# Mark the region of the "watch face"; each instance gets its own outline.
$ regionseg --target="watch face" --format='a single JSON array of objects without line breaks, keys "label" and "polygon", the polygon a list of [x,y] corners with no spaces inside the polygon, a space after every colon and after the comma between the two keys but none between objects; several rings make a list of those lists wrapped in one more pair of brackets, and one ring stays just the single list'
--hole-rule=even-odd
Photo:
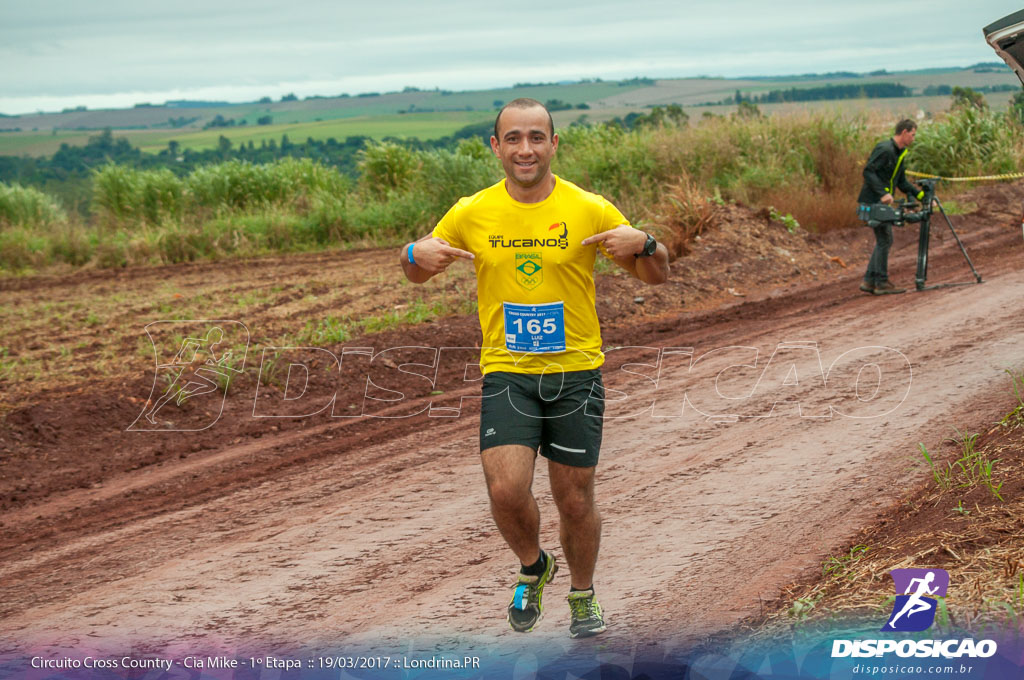
[{"label": "watch face", "polygon": [[654,254],[656,250],[657,246],[657,242],[652,235],[648,235],[643,251],[643,255],[650,256]]}]

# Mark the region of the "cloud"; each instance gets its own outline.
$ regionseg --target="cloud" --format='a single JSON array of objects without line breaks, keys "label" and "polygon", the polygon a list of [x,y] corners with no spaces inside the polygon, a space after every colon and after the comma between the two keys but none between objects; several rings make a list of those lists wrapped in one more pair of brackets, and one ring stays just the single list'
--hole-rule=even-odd
[{"label": "cloud", "polygon": [[[65,106],[135,93],[154,103],[171,91],[193,99],[220,91],[227,100],[261,90],[273,97],[285,86],[302,95],[396,89],[408,85],[457,89],[506,85],[523,80],[558,80],[591,77],[783,74],[835,70],[901,69],[961,65],[995,58],[980,36],[982,26],[1016,9],[1015,3],[999,0],[983,10],[964,2],[941,0],[910,10],[877,0],[857,3],[786,2],[770,4],[741,0],[714,3],[641,0],[630,3],[563,1],[489,5],[467,0],[415,3],[381,0],[357,3],[314,0],[297,2],[184,0],[158,7],[133,0],[42,0],[35,2],[18,0],[0,8],[1,108],[18,102],[63,101]],[[315,85],[333,88],[317,92],[308,90]]]}]

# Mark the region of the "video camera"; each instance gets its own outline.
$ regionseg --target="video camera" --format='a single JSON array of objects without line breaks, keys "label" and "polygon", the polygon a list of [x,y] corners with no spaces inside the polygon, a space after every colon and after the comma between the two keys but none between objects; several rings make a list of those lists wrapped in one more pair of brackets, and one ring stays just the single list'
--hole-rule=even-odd
[{"label": "video camera", "polygon": [[918,180],[918,184],[924,193],[920,204],[913,201],[899,201],[895,205],[877,204],[860,206],[860,219],[872,228],[887,225],[901,227],[908,223],[920,223],[919,242],[916,277],[916,289],[920,290],[957,285],[966,285],[957,283],[926,286],[928,252],[930,237],[930,223],[933,212],[937,208],[943,216],[974,275],[978,284],[983,280],[974,267],[964,247],[936,195],[936,186],[940,180],[936,177]]},{"label": "video camera", "polygon": [[911,200],[901,200],[892,205],[881,203],[861,206],[861,210],[866,213],[861,219],[871,227],[876,227],[888,224],[898,227],[902,227],[907,223],[917,223],[929,220],[934,208],[935,189],[938,179],[924,179],[917,182],[924,192],[921,205]]}]

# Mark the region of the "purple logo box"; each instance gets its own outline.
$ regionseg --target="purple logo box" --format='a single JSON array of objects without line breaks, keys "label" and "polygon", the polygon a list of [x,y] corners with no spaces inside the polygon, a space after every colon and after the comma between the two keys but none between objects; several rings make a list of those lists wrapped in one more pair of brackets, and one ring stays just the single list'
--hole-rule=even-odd
[{"label": "purple logo box", "polygon": [[950,577],[947,571],[939,569],[906,568],[908,569],[894,569],[889,572],[893,579],[897,595],[912,594],[917,590],[911,588],[911,581],[915,579],[924,579],[928,584],[929,592],[923,595],[934,597],[945,597],[948,588]]}]

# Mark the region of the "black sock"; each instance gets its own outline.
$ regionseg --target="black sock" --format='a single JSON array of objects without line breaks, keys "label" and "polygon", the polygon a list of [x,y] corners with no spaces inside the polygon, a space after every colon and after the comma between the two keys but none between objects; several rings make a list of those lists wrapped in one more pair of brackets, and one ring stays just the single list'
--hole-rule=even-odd
[{"label": "black sock", "polygon": [[571,586],[570,588],[570,592],[581,592],[586,591],[588,590],[593,591],[593,585],[591,584],[588,588],[580,589]]},{"label": "black sock", "polygon": [[537,561],[531,565],[522,565],[521,569],[521,573],[532,576],[543,576],[546,566],[545,552],[541,550]]}]

